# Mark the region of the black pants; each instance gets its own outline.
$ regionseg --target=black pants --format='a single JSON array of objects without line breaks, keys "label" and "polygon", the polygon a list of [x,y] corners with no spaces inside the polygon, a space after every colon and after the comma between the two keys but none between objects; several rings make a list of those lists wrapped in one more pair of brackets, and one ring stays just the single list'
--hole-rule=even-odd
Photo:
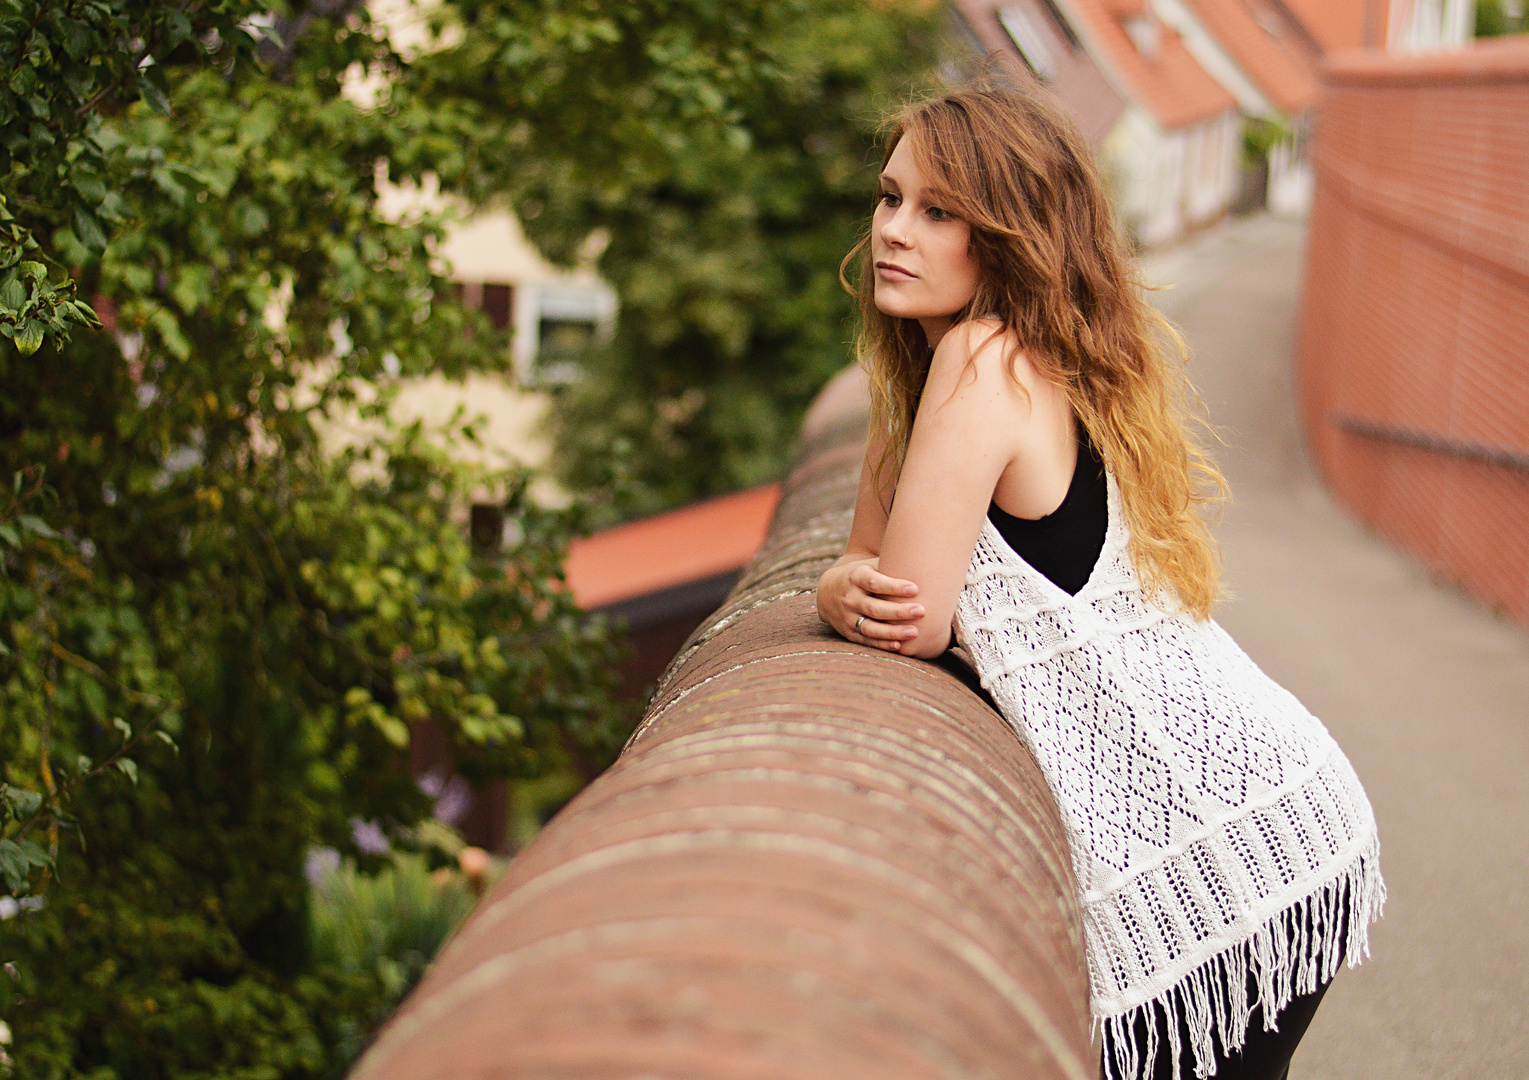
[{"label": "black pants", "polygon": [[[1250,1018],[1246,1041],[1240,1050],[1227,1054],[1217,1044],[1213,1073],[1214,1080],[1286,1080],[1294,1051],[1307,1029],[1330,983],[1323,983],[1312,993],[1294,997],[1277,1016],[1277,1031],[1265,1031],[1262,1007],[1255,1009]],[[1183,1049],[1176,1069],[1170,1052],[1166,1017],[1160,1011],[1154,1014],[1158,1032],[1158,1053],[1150,1080],[1194,1080],[1194,1056],[1189,1046],[1190,1036],[1186,1025],[1180,1020],[1180,1037]],[[1146,1021],[1139,1018],[1133,1031],[1140,1055],[1146,1052]],[[1110,1061],[1110,1046],[1107,1038],[1104,1054],[1105,1062]]]},{"label": "black pants", "polygon": [[[1321,983],[1312,993],[1296,995],[1277,1015],[1276,1031],[1265,1030],[1263,1008],[1257,1007],[1250,1017],[1246,1040],[1240,1049],[1228,1054],[1217,1044],[1212,1077],[1216,1080],[1287,1080],[1292,1055],[1309,1026],[1322,999],[1331,983]],[[1194,1080],[1195,1068],[1187,1025],[1179,1021],[1182,1052],[1176,1068],[1169,1049],[1168,1019],[1160,1009],[1152,1013],[1157,1029],[1158,1053],[1149,1080]],[[1347,928],[1348,895],[1345,891],[1339,907],[1341,914],[1334,940],[1338,943],[1340,965]],[[1146,1019],[1138,1017],[1132,1032],[1139,1056],[1145,1058],[1148,1032]],[[1106,1034],[1103,1059],[1106,1064],[1102,1074],[1109,1078],[1112,1042]],[[1256,988],[1250,977],[1248,991],[1250,998]],[[1306,930],[1314,931],[1308,914]]]}]

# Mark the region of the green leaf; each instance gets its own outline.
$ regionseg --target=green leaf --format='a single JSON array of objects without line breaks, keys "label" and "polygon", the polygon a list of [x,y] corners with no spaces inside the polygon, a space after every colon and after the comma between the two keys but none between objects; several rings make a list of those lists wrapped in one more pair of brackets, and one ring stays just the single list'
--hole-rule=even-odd
[{"label": "green leaf", "polygon": [[53,865],[53,860],[47,851],[31,840],[22,840],[17,843],[21,853],[33,867],[40,868],[48,867]]},{"label": "green leaf", "polygon": [[26,302],[27,298],[27,291],[25,287],[17,277],[13,275],[8,277],[0,286],[0,303],[6,311],[13,314],[19,311]]},{"label": "green leaf", "polygon": [[22,895],[27,891],[30,871],[30,860],[19,844],[10,840],[0,840],[0,877],[3,877],[8,890],[14,895]]},{"label": "green leaf", "polygon": [[125,741],[131,739],[133,734],[131,726],[124,720],[120,717],[112,717],[112,725],[121,733]]},{"label": "green leaf", "polygon": [[156,730],[153,735],[169,746],[171,750],[177,754],[179,753],[179,747],[172,737],[166,732],[162,730]]},{"label": "green leaf", "polygon": [[245,236],[252,238],[260,236],[270,225],[269,217],[264,208],[252,201],[244,201],[240,205],[236,213],[238,227]]},{"label": "green leaf", "polygon": [[138,782],[138,769],[136,763],[131,759],[125,757],[117,760],[115,767],[121,772],[129,778],[132,783],[136,786]]},{"label": "green leaf", "polygon": [[29,876],[32,868],[46,868],[53,865],[53,860],[46,851],[30,840],[17,841],[0,839],[0,873],[13,895],[23,895],[29,888]]},{"label": "green leaf", "polygon": [[84,58],[96,39],[87,25],[75,19],[65,18],[59,21],[64,37],[64,47],[71,59],[79,60]]},{"label": "green leaf", "polygon": [[166,116],[172,115],[173,111],[167,98],[162,90],[146,77],[141,76],[134,81],[134,87],[143,99],[155,110]]},{"label": "green leaf", "polygon": [[20,352],[24,355],[30,355],[36,352],[44,342],[45,327],[43,323],[35,319],[27,319],[14,337],[15,344]]},{"label": "green leaf", "polygon": [[60,534],[47,525],[43,520],[33,515],[23,515],[18,519],[21,527],[37,535],[47,538],[58,538]]},{"label": "green leaf", "polygon": [[96,217],[109,222],[119,222],[123,220],[127,211],[127,204],[120,194],[114,191],[107,191],[95,209]]},{"label": "green leaf", "polygon": [[107,236],[94,214],[79,205],[73,208],[73,230],[77,238],[89,251],[102,251],[107,243]]},{"label": "green leaf", "polygon": [[11,803],[12,815],[20,820],[29,817],[40,808],[42,801],[42,794],[30,790],[7,784],[0,784],[0,797]]},{"label": "green leaf", "polygon": [[73,186],[86,201],[93,205],[99,205],[106,197],[108,192],[105,184],[95,177],[85,176],[78,176],[73,179]]},{"label": "green leaf", "polygon": [[371,717],[373,724],[390,744],[399,749],[407,748],[410,741],[409,728],[399,719],[377,708]]},{"label": "green leaf", "polygon": [[179,43],[187,38],[192,32],[192,26],[190,21],[181,11],[174,11],[166,21],[164,33],[164,44],[160,50],[161,56],[167,56]]},{"label": "green leaf", "polygon": [[107,700],[106,693],[100,682],[93,678],[86,677],[80,680],[79,687],[80,694],[90,716],[100,720],[105,720],[107,713]]}]

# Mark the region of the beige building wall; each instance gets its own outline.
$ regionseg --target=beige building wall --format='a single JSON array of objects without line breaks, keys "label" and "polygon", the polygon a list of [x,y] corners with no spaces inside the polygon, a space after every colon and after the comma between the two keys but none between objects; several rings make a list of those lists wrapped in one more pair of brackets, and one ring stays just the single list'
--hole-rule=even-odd
[{"label": "beige building wall", "polygon": [[[384,165],[378,166],[379,214],[392,221],[426,213],[444,216],[448,232],[439,252],[444,274],[461,288],[463,301],[483,309],[497,328],[511,332],[506,375],[476,375],[460,381],[437,376],[407,380],[398,394],[394,415],[402,421],[418,419],[435,426],[447,423],[458,410],[486,419],[482,430],[485,464],[522,463],[536,468],[545,462],[549,447],[538,429],[547,407],[546,387],[578,376],[568,357],[581,345],[609,334],[615,318],[616,296],[592,269],[605,241],[593,236],[578,267],[562,269],[547,262],[526,238],[515,215],[505,208],[474,211],[443,197],[430,179],[422,187],[389,183]],[[454,29],[448,26],[442,39],[431,37],[424,6],[412,0],[370,0],[370,12],[404,54],[416,54],[450,41]],[[348,71],[343,92],[364,107],[371,107],[387,89],[377,72]],[[335,417],[328,436],[338,443],[354,437],[357,420],[353,417]],[[543,484],[549,498],[556,498],[553,489]]]},{"label": "beige building wall", "polygon": [[[427,212],[447,217],[446,238],[439,251],[442,272],[461,289],[464,302],[484,310],[496,327],[511,334],[504,374],[476,374],[460,380],[437,375],[402,380],[391,414],[401,422],[420,420],[428,427],[443,427],[460,411],[465,418],[482,418],[480,451],[462,447],[463,455],[491,468],[517,463],[536,469],[546,464],[550,448],[540,426],[547,410],[549,387],[578,375],[568,358],[572,349],[610,334],[617,306],[613,292],[592,269],[604,241],[594,236],[577,267],[561,269],[545,260],[525,237],[516,217],[506,209],[492,209],[471,214],[441,196],[430,183],[421,188],[391,184],[379,175],[379,214],[394,221]],[[324,437],[337,448],[360,438],[365,426],[356,414],[332,416]],[[544,478],[532,487],[538,499],[549,504],[564,502],[566,494]]]}]

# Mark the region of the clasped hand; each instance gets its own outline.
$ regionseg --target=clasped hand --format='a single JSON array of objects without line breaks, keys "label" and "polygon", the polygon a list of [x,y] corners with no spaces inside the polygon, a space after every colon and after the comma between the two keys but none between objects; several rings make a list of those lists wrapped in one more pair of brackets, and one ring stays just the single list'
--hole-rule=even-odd
[{"label": "clasped hand", "polygon": [[912,581],[888,577],[878,571],[878,557],[842,560],[823,574],[817,590],[817,607],[819,618],[848,640],[897,653],[918,635],[918,622],[926,614],[923,606],[910,600],[918,594],[918,586]]}]

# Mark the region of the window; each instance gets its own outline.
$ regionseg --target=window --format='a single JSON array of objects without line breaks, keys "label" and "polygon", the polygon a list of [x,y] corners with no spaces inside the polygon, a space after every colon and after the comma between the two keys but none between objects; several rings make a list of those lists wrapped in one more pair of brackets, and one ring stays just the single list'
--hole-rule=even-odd
[{"label": "window", "polygon": [[615,314],[615,296],[609,289],[598,285],[546,284],[527,288],[525,301],[516,312],[516,360],[523,382],[544,386],[565,384],[579,378],[580,362],[585,353],[608,333]]},{"label": "window", "polygon": [[507,330],[510,326],[513,307],[513,289],[510,285],[485,283],[482,287],[482,308],[489,318],[496,330],[501,331]]},{"label": "window", "polygon": [[999,21],[1029,67],[1043,81],[1050,81],[1056,75],[1056,62],[1041,28],[1025,9],[1019,6],[1011,6],[999,10]]},{"label": "window", "polygon": [[469,535],[472,548],[476,554],[485,555],[497,554],[503,545],[503,537],[505,529],[503,506],[490,504],[473,504],[470,509],[469,526]]},{"label": "window", "polygon": [[1162,26],[1152,14],[1143,14],[1129,17],[1124,21],[1124,28],[1139,53],[1148,60],[1155,61],[1158,57],[1162,34]]},{"label": "window", "polygon": [[566,383],[576,378],[579,372],[579,360],[587,349],[595,343],[596,327],[593,322],[575,320],[542,318],[539,328],[539,346],[536,364],[540,380],[545,383]]},{"label": "window", "polygon": [[510,327],[514,308],[514,289],[512,285],[495,283],[463,282],[457,284],[458,295],[465,306],[483,310],[496,331],[505,331]]},{"label": "window", "polygon": [[1073,27],[1057,6],[1054,0],[1043,0],[1043,7],[1057,30],[1066,40],[1071,49],[1076,50],[1081,48],[1081,43]]}]

